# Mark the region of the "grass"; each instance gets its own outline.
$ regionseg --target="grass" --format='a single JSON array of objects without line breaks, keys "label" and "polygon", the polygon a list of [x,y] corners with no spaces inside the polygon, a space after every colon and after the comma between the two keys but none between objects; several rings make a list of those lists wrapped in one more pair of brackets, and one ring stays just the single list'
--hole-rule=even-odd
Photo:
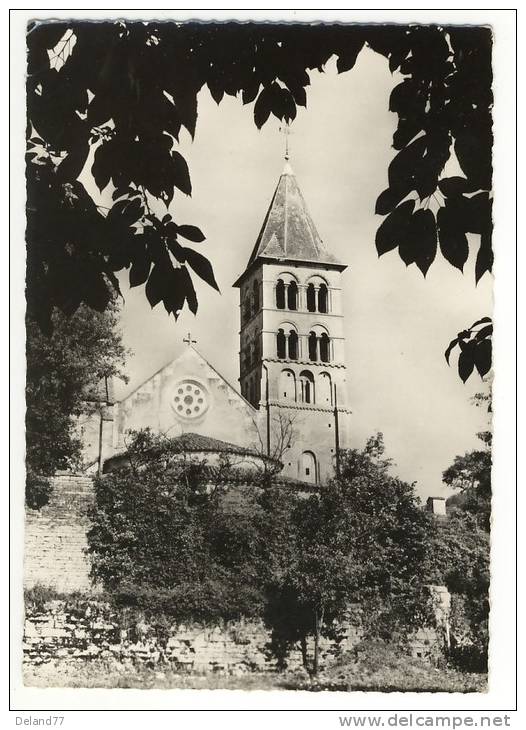
[{"label": "grass", "polygon": [[232,676],[215,673],[201,674],[178,673],[167,669],[124,667],[117,669],[114,664],[110,666],[99,660],[73,667],[70,662],[56,660],[52,663],[26,668],[24,679],[26,686],[47,687],[165,689],[290,690],[318,691],[437,692],[483,692],[487,690],[487,675],[466,673],[451,669],[438,669],[422,660],[408,657],[399,657],[379,666],[362,659],[358,660],[347,657],[336,665],[320,673],[316,679],[311,679],[303,672],[263,673],[249,673],[239,676]]}]

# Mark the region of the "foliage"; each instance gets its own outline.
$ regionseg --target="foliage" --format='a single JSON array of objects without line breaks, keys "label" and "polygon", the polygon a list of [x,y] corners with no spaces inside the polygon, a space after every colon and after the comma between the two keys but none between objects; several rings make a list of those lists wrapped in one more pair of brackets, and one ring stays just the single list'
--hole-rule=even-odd
[{"label": "foliage", "polygon": [[445,353],[445,357],[448,365],[451,353],[455,347],[459,346],[458,370],[460,378],[465,383],[475,368],[482,378],[490,371],[492,359],[492,342],[493,326],[490,317],[484,317],[473,324],[470,328],[459,333],[450,343]]},{"label": "foliage", "polygon": [[427,621],[427,605],[423,594],[420,567],[428,549],[427,538],[428,518],[416,502],[413,486],[388,475],[389,460],[383,458],[383,439],[380,434],[368,441],[364,451],[350,450],[342,453],[340,478],[331,482],[314,495],[288,500],[279,494],[265,495],[265,545],[269,553],[265,562],[268,567],[266,621],[272,629],[274,646],[280,648],[284,663],[287,652],[295,642],[301,640],[306,660],[306,641],[311,636],[314,641],[313,673],[318,669],[318,647],[320,636],[335,637],[335,624],[346,619],[350,603],[360,603],[363,609],[365,633],[387,638],[398,630]]},{"label": "foliage", "polygon": [[437,524],[432,538],[432,549],[429,554],[428,571],[428,580],[445,585],[452,595],[450,661],[469,671],[487,671],[490,565],[490,552],[489,533],[481,527],[476,516],[457,508],[451,512],[448,519]]},{"label": "foliage", "polygon": [[32,507],[39,507],[46,503],[49,496],[49,478],[58,470],[79,467],[81,460],[81,443],[77,426],[79,417],[92,413],[95,408],[96,392],[100,382],[115,376],[125,380],[122,370],[126,353],[118,328],[118,308],[113,300],[105,311],[100,314],[83,305],[70,318],[56,310],[53,315],[53,333],[48,337],[28,315],[26,321],[26,438],[27,504]]},{"label": "foliage", "polygon": [[221,486],[229,466],[223,464],[220,477],[208,468],[206,463],[176,451],[172,440],[139,431],[128,446],[129,467],[106,475],[96,482],[96,505],[91,513],[92,526],[88,534],[89,548],[92,558],[92,576],[103,583],[118,605],[136,606],[153,615],[161,613],[178,620],[215,621],[260,613],[261,598],[257,577],[258,537],[248,498],[241,509],[228,504]]},{"label": "foliage", "polygon": [[320,676],[309,681],[285,680],[286,688],[310,691],[347,691],[406,692],[478,692],[486,690],[486,677],[476,674],[469,674],[450,668],[437,668],[424,659],[411,657],[396,644],[370,640],[361,642],[350,652],[344,653],[337,662],[323,671]]},{"label": "foliage", "polygon": [[463,510],[472,514],[483,529],[489,532],[490,528],[491,506],[491,468],[492,464],[491,447],[491,432],[485,431],[476,435],[482,442],[483,448],[473,450],[461,456],[456,456],[452,464],[443,473],[443,481],[449,486],[460,491],[459,499],[449,498],[448,503],[452,502]]},{"label": "foliage", "polygon": [[[340,74],[351,69],[364,45],[388,59],[389,68],[403,77],[390,96],[389,109],[399,117],[392,144],[397,153],[388,168],[388,187],[377,199],[376,212],[385,217],[375,237],[379,256],[395,248],[406,265],[415,263],[425,276],[439,248],[446,261],[462,270],[468,256],[467,232],[481,236],[476,262],[476,281],[492,266],[491,235],[491,105],[491,30],[485,27],[398,26],[127,22],[59,22],[31,23],[28,29],[28,156],[27,296],[30,314],[49,331],[53,306],[70,315],[82,301],[101,312],[110,303],[110,287],[119,288],[115,273],[128,268],[131,286],[143,285],[151,306],[161,302],[176,319],[185,302],[194,314],[198,303],[190,270],[217,289],[210,261],[181,241],[202,242],[205,235],[195,226],[177,222],[166,212],[177,192],[190,196],[192,188],[187,162],[175,147],[182,127],[194,136],[198,114],[197,94],[206,85],[218,105],[226,94],[253,106],[254,121],[259,129],[272,115],[289,123],[295,118],[298,106],[306,106],[310,70],[320,69],[335,55]],[[98,207],[78,178],[87,166],[99,189],[113,193],[109,211]],[[452,149],[460,165],[463,176],[442,177]]]},{"label": "foliage", "polygon": [[[478,436],[484,447],[454,458],[453,464],[444,471],[443,480],[449,486],[458,490],[459,494],[448,499],[448,520],[435,522],[432,538],[433,549],[429,554],[429,581],[445,584],[452,595],[451,629],[452,643],[449,659],[467,671],[487,671],[490,568],[491,471],[491,432],[481,432]],[[487,403],[490,397],[478,393],[476,401]]]}]

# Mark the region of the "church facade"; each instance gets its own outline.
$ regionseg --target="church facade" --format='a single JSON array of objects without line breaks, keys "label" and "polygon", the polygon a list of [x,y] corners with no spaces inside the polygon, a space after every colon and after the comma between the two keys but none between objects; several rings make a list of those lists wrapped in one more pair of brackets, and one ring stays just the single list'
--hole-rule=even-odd
[{"label": "church facade", "polygon": [[[93,423],[85,423],[86,462],[98,465],[126,449],[126,432],[148,427],[154,432],[176,437],[189,433],[222,440],[278,457],[283,464],[283,476],[304,482],[321,483],[334,474],[339,449],[349,445],[350,411],[347,402],[342,276],[346,267],[326,249],[311,218],[291,167],[287,161],[246,267],[234,284],[240,295],[239,387],[231,386],[194,346],[189,335],[184,353],[165,366],[118,403],[106,405],[100,427]],[[285,425],[291,434],[290,443],[276,444]]]}]

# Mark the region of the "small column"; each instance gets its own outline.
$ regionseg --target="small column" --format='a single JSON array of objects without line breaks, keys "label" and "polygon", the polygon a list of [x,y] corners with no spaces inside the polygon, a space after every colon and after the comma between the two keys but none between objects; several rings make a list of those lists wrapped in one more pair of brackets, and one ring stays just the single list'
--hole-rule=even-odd
[{"label": "small column", "polygon": [[[288,302],[288,292],[289,284],[288,282],[284,282],[284,309],[288,310],[289,309]],[[288,346],[288,341],[287,343],[287,348]],[[287,350],[287,355],[288,353],[288,348]]]},{"label": "small column", "polygon": [[286,332],[284,336],[285,338],[285,359],[290,359],[289,356],[289,334],[287,333]]},{"label": "small column", "polygon": [[319,292],[320,286],[316,284],[314,286],[315,297],[314,295],[315,307],[315,311],[319,313]]}]

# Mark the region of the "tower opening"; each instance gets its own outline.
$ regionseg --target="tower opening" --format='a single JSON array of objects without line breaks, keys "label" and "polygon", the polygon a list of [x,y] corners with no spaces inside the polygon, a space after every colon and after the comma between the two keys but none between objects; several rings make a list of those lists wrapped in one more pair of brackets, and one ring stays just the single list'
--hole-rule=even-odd
[{"label": "tower opening", "polygon": [[297,310],[298,296],[298,287],[295,281],[291,281],[288,286],[287,299],[288,309],[293,311]]},{"label": "tower opening", "polygon": [[307,287],[306,297],[307,301],[307,310],[310,312],[316,312],[316,292],[314,284],[310,283]]},{"label": "tower opening", "polygon": [[279,309],[285,309],[285,286],[283,280],[279,279],[276,285],[276,307]]},{"label": "tower opening", "polygon": [[309,451],[304,451],[301,456],[299,467],[299,478],[306,482],[317,483],[317,467],[316,458],[313,452]]},{"label": "tower opening", "polygon": [[328,313],[328,290],[326,284],[321,284],[318,293],[318,311],[321,313]]},{"label": "tower opening", "polygon": [[277,341],[277,357],[280,359],[286,359],[286,340],[284,330],[280,328],[278,331],[276,339]]},{"label": "tower opening", "polygon": [[318,357],[318,340],[317,336],[315,332],[311,331],[309,334],[308,340],[309,360],[313,361],[317,361]]},{"label": "tower opening", "polygon": [[303,403],[310,404],[315,402],[314,381],[314,377],[312,373],[308,371],[303,371],[300,373],[301,395],[301,400]]},{"label": "tower opening", "polygon": [[296,360],[298,359],[298,336],[295,330],[290,330],[288,338],[288,348],[289,352],[288,353],[289,359]]},{"label": "tower opening", "polygon": [[323,362],[328,362],[330,359],[330,341],[329,337],[326,333],[322,333],[319,340],[320,346],[319,348],[320,352],[320,360]]}]

